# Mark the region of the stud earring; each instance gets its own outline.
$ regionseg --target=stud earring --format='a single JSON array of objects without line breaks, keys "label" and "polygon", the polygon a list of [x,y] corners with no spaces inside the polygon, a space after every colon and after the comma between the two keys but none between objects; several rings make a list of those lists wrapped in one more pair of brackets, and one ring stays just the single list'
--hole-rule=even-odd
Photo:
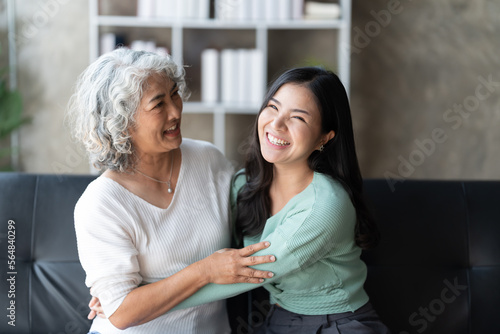
[{"label": "stud earring", "polygon": [[323,152],[324,148],[324,145],[322,145],[319,147],[319,151],[322,152]]}]

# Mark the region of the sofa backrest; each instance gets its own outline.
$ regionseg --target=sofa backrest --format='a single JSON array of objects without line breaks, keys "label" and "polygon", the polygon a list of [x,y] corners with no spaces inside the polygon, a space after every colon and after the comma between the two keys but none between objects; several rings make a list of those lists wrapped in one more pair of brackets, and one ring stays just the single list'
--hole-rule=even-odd
[{"label": "sofa backrest", "polygon": [[378,313],[395,334],[412,333],[451,333],[455,334],[478,333],[500,333],[500,322],[496,321],[495,311],[500,310],[500,181],[421,181],[409,180],[396,184],[393,192],[385,180],[366,180],[365,191],[371,204],[382,235],[381,243],[375,250],[364,253],[364,259],[370,269],[366,288]]},{"label": "sofa backrest", "polygon": [[[33,175],[14,173],[0,173],[0,311],[0,333],[87,333],[91,323],[86,319],[90,294],[84,283],[85,274],[78,260],[73,220],[73,211],[76,202],[94,176]],[[8,261],[16,261],[11,263],[12,267],[8,266]]]},{"label": "sofa backrest", "polygon": [[[365,191],[382,234],[381,244],[375,249],[364,253],[363,257],[369,268],[366,288],[379,315],[395,334],[415,333],[458,334],[500,333],[500,323],[495,320],[494,312],[500,308],[500,182],[484,181],[407,181],[397,184],[393,192],[385,180],[366,180]],[[90,295],[84,283],[85,276],[78,259],[73,221],[73,206],[94,176],[35,175],[15,173],[0,173],[0,311],[0,333],[87,333],[90,323],[86,318]],[[9,269],[9,261],[15,261]]]}]

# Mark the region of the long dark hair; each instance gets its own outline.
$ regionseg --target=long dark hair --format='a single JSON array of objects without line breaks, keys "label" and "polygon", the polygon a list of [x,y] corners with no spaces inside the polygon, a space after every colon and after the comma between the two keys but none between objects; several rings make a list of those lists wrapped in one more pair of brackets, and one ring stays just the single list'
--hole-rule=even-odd
[{"label": "long dark hair", "polygon": [[266,95],[255,124],[249,143],[245,165],[246,183],[238,195],[237,199],[238,207],[236,221],[236,228],[237,236],[241,239],[245,235],[251,236],[260,234],[264,228],[266,221],[270,216],[271,205],[269,190],[273,177],[273,165],[264,160],[260,150],[260,145],[257,125],[260,114],[280,87],[288,83],[299,84],[308,88],[315,96],[320,110],[322,122],[322,132],[327,133],[332,130],[336,133],[334,138],[325,144],[322,152],[314,151],[307,160],[311,170],[325,174],[340,182],[348,193],[356,211],[357,220],[355,230],[355,241],[358,246],[365,249],[375,246],[379,238],[378,230],[371,217],[363,198],[363,182],[358,163],[355,147],[350,108],[346,91],[338,76],[331,72],[317,67],[304,67],[289,70],[282,74],[271,86]]}]

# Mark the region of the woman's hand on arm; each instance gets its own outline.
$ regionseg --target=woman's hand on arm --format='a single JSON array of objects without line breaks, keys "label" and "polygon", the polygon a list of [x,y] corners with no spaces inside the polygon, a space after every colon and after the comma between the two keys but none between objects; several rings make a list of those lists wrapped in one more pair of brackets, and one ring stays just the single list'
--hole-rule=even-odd
[{"label": "woman's hand on arm", "polygon": [[[259,256],[250,256],[256,252],[269,247],[269,242],[261,242],[241,249],[226,249],[220,250],[205,258],[162,280],[136,288],[127,295],[120,306],[109,318],[110,322],[117,328],[124,329],[145,323],[162,315],[209,283],[226,284],[243,282],[248,283],[260,283],[265,279],[273,276],[272,272],[252,269],[247,266],[265,263],[274,262],[275,258],[271,255]],[[98,299],[93,298],[90,303],[91,311],[88,317],[92,319],[96,315],[103,317]]]},{"label": "woman's hand on arm", "polygon": [[270,242],[261,242],[259,243],[250,245],[241,249],[222,249],[202,260],[197,262],[200,271],[206,278],[208,283],[222,284],[245,283],[262,283],[266,278],[270,278],[274,276],[273,272],[259,270],[249,267],[264,263],[274,262],[276,258],[272,255],[258,256],[249,256],[270,246]]}]

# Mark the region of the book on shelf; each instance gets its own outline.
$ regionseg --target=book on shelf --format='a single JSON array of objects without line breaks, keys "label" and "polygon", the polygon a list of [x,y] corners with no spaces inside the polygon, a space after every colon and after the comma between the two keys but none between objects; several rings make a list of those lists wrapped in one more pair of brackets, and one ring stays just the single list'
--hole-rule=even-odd
[{"label": "book on shelf", "polygon": [[210,0],[137,0],[137,16],[145,18],[188,19],[208,19],[210,10]]},{"label": "book on shelf", "polygon": [[230,105],[238,105],[255,107],[261,104],[265,87],[265,81],[263,68],[264,56],[261,50],[253,49],[224,49],[220,51],[213,49],[207,49],[202,52],[201,58],[201,88],[202,102],[209,104],[220,102]]},{"label": "book on shelf", "polygon": [[205,49],[201,54],[201,84],[202,102],[210,104],[219,102],[219,52],[214,49]]},{"label": "book on shelf", "polygon": [[138,0],[137,3],[137,15],[138,17],[149,18],[154,17],[156,8],[155,0]]},{"label": "book on shelf", "polygon": [[221,101],[224,103],[236,103],[238,94],[237,85],[236,87],[238,81],[236,80],[238,71],[237,66],[237,57],[236,50],[230,49],[225,49],[221,51],[221,66],[220,70],[221,74]]},{"label": "book on shelf", "polygon": [[[274,22],[306,19],[307,20],[323,20],[338,19],[341,15],[341,9],[338,2],[327,2],[296,0],[215,0],[215,19],[227,21],[261,21]],[[137,0],[137,16],[144,18],[185,19],[201,20],[210,18],[210,0]]]},{"label": "book on shelf", "polygon": [[231,0],[215,0],[215,18],[219,20],[230,21],[249,21],[247,20],[273,22],[278,21],[299,20],[303,18],[304,0],[241,0],[237,1]]}]

